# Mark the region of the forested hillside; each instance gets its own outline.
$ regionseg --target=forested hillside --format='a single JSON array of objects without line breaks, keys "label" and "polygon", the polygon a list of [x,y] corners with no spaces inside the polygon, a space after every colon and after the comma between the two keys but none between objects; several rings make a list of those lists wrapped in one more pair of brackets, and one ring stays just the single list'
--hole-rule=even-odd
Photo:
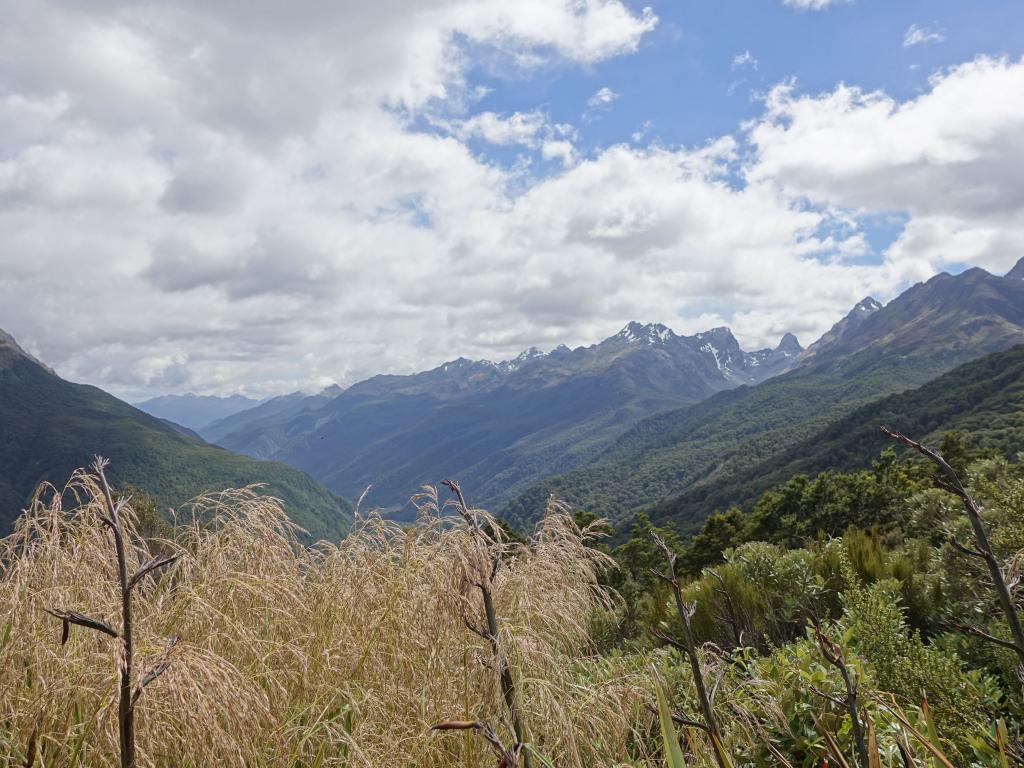
[{"label": "forested hillside", "polygon": [[959,430],[971,435],[973,449],[989,451],[1011,458],[1024,449],[1024,344],[1005,352],[997,353],[959,367],[919,388],[871,402],[836,420],[777,455],[760,462],[754,461],[731,478],[705,482],[693,490],[655,506],[650,513],[654,520],[677,522],[685,528],[692,521],[702,519],[715,510],[732,505],[746,507],[769,486],[800,474],[815,474],[829,469],[847,471],[866,467],[889,442],[877,429],[882,424],[935,441],[944,432]]},{"label": "forested hillside", "polygon": [[74,469],[88,464],[96,453],[111,459],[111,476],[117,484],[129,484],[154,497],[162,507],[177,506],[201,492],[264,483],[268,493],[280,496],[296,523],[307,529],[313,538],[338,539],[351,523],[351,506],[325,489],[304,473],[280,463],[261,462],[206,443],[132,407],[94,387],[68,383],[23,352],[9,337],[0,337],[0,445],[0,531],[7,532],[39,483],[46,481],[62,486]]}]

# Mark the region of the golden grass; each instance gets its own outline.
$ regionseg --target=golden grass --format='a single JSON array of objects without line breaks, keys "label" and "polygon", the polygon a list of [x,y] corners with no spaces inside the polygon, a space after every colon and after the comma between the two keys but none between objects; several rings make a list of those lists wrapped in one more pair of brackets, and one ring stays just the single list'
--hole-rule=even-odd
[{"label": "golden grass", "polygon": [[[167,672],[145,689],[136,707],[138,762],[146,766],[492,766],[495,761],[487,743],[469,733],[431,733],[430,725],[448,719],[487,721],[507,741],[512,741],[488,643],[465,627],[466,618],[480,626],[482,609],[473,582],[482,552],[462,519],[439,515],[435,497],[420,497],[421,520],[405,530],[374,515],[358,521],[351,535],[339,544],[302,548],[278,501],[246,488],[197,499],[168,539],[132,546],[128,554],[130,572],[156,551],[181,554],[174,566],[145,580],[135,592],[136,669],[142,674],[167,651],[173,660]],[[67,645],[60,645],[60,623],[44,609],[76,610],[118,626],[120,607],[110,535],[97,517],[102,503],[94,476],[78,471],[66,489],[78,499],[70,510],[62,508],[60,493],[44,488],[0,548],[0,764],[24,764],[33,733],[38,750],[36,766],[117,766],[117,640],[76,626]],[[610,596],[597,586],[597,573],[609,563],[586,544],[592,533],[579,530],[561,508],[553,505],[527,545],[494,542],[502,561],[494,584],[502,650],[513,667],[533,745],[553,765],[577,767],[654,764],[644,748],[653,720],[644,706],[651,698],[649,674],[624,662],[589,656],[588,623],[594,612],[609,606]],[[122,514],[130,540],[139,542],[131,505]],[[173,649],[165,651],[170,636],[180,637]]]}]

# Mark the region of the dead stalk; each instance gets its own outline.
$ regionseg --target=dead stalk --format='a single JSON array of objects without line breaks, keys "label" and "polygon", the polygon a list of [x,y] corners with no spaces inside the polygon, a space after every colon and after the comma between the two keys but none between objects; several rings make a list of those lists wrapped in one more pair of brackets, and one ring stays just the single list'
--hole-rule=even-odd
[{"label": "dead stalk", "polygon": [[857,751],[859,765],[863,768],[869,768],[869,754],[864,726],[860,717],[858,697],[858,688],[845,661],[841,647],[835,643],[822,632],[819,624],[815,621],[812,626],[823,658],[840,672],[846,691],[845,700],[840,701],[827,697],[844,706],[851,720],[851,728]]},{"label": "dead stalk", "polygon": [[[173,562],[179,555],[151,558],[129,577],[124,528],[122,524],[121,513],[127,502],[126,498],[115,501],[105,474],[107,460],[96,456],[93,469],[102,491],[104,513],[99,513],[100,520],[110,531],[113,537],[121,599],[121,630],[116,630],[101,619],[90,617],[75,611],[46,609],[48,613],[62,620],[62,645],[69,641],[71,625],[82,626],[121,640],[122,652],[119,656],[119,689],[118,712],[120,759],[122,768],[134,768],[136,763],[135,750],[134,707],[143,689],[164,672],[170,663],[166,655],[143,677],[136,690],[133,686],[134,650],[132,636],[132,591],[146,575]],[[168,652],[175,642],[172,638],[168,646]]]},{"label": "dead stalk", "polygon": [[[453,480],[444,480],[442,484],[449,488],[455,496],[457,510],[466,523],[481,552],[490,554],[490,566],[485,573],[481,573],[475,585],[480,591],[485,615],[486,629],[482,629],[467,619],[465,623],[469,629],[484,639],[489,643],[497,669],[502,694],[512,722],[512,727],[517,743],[508,754],[515,758],[529,739],[518,696],[518,692],[508,658],[500,647],[498,619],[494,604],[493,588],[501,560],[501,551],[495,536],[486,532],[468,506],[459,484]],[[522,752],[524,768],[532,768],[532,761],[528,749]]]},{"label": "dead stalk", "polygon": [[712,750],[719,768],[729,768],[729,764],[721,749],[722,742],[711,700],[709,696],[691,625],[691,619],[696,607],[692,604],[687,605],[682,598],[681,585],[676,572],[677,554],[669,548],[665,541],[655,534],[654,540],[666,557],[666,572],[655,574],[672,587],[676,608],[684,633],[683,641],[661,633],[656,633],[657,638],[682,651],[688,657],[703,719],[703,723],[682,715],[674,714],[673,719],[682,724],[697,727],[707,732],[712,743]]}]

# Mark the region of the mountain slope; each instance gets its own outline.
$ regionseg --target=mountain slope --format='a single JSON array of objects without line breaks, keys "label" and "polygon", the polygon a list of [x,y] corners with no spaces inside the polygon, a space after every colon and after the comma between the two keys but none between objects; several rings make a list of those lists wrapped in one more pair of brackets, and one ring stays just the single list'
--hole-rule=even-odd
[{"label": "mountain slope", "polygon": [[859,323],[848,317],[837,326],[833,341],[798,360],[793,370],[756,386],[720,393],[698,405],[653,416],[626,432],[592,464],[560,477],[548,478],[513,501],[502,513],[513,520],[533,518],[550,493],[605,516],[620,517],[678,495],[733,482],[751,466],[778,457],[791,446],[867,402],[920,385],[955,366],[1024,341],[1024,282],[974,269],[955,276],[942,274],[911,288],[883,308],[870,311]]},{"label": "mountain slope", "polygon": [[170,421],[194,431],[201,431],[203,427],[213,422],[258,405],[258,401],[239,395],[226,397],[187,395],[166,395],[157,397],[135,404],[136,408],[156,417]]},{"label": "mountain slope", "polygon": [[936,444],[944,431],[961,430],[968,435],[974,448],[994,450],[1009,457],[1024,449],[1024,344],[1005,351],[989,355],[956,368],[921,387],[873,401],[836,420],[768,460],[753,463],[727,481],[710,484],[659,504],[650,514],[656,520],[672,520],[686,525],[732,505],[748,508],[767,489],[799,474],[811,476],[826,470],[851,471],[867,467],[880,451],[892,445],[892,441],[880,433],[879,426],[887,425],[919,440]]},{"label": "mountain slope", "polygon": [[547,474],[570,469],[590,459],[627,427],[650,413],[699,401],[719,391],[770,377],[792,364],[802,350],[794,337],[787,335],[777,348],[745,353],[727,328],[720,328],[692,336],[679,336],[663,325],[631,323],[614,336],[590,347],[558,348],[547,354],[531,349],[513,360],[497,363],[460,359],[412,376],[377,376],[354,385],[327,402],[301,401],[260,421],[253,420],[218,439],[223,446],[253,455],[278,459],[303,469],[341,494],[355,496],[373,484],[368,504],[399,507],[420,485],[453,476],[473,487],[477,503],[496,504]]},{"label": "mountain slope", "polygon": [[10,337],[0,334],[0,464],[0,532],[8,530],[37,485],[46,480],[62,486],[73,470],[90,462],[95,453],[111,459],[111,476],[115,483],[132,485],[154,495],[164,506],[176,506],[203,491],[266,482],[268,492],[284,500],[288,514],[314,537],[335,539],[346,530],[352,513],[348,503],[336,497],[303,473],[279,463],[259,462],[203,442],[93,387],[66,382],[19,349]]},{"label": "mountain slope", "polygon": [[336,384],[314,395],[297,392],[273,398],[253,407],[207,425],[201,432],[204,439],[256,458],[264,459],[272,457],[278,449],[294,437],[304,433],[315,426],[315,416],[310,423],[302,414],[312,414],[343,391]]}]

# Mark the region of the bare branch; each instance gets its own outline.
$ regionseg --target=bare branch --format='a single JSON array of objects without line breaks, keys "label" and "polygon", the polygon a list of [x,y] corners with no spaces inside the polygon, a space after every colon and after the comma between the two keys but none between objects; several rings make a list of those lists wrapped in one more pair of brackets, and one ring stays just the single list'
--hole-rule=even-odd
[{"label": "bare branch", "polygon": [[689,653],[689,648],[684,643],[669,635],[658,630],[653,630],[651,635],[655,638],[675,648],[688,655]]},{"label": "bare branch", "polygon": [[846,704],[843,700],[836,697],[821,690],[814,686],[809,686],[810,691],[818,696],[831,702],[842,708],[845,708]]},{"label": "bare branch", "polygon": [[131,590],[148,574],[155,570],[172,563],[180,557],[179,553],[153,558],[150,560],[131,576],[128,582],[127,589]]},{"label": "bare branch", "polygon": [[120,637],[119,633],[103,620],[90,617],[74,611],[63,611],[44,608],[46,612],[61,620],[64,624],[62,636],[62,644],[66,643],[69,637],[69,629],[72,624],[92,629],[108,635],[115,638]]},{"label": "bare branch", "polygon": [[984,560],[986,558],[985,554],[975,549],[965,546],[959,542],[951,535],[949,539],[950,544],[958,551],[964,554]]},{"label": "bare branch", "polygon": [[506,747],[489,724],[476,721],[445,721],[431,726],[430,731],[472,730],[478,733],[490,743],[499,760],[499,766],[506,766],[513,768],[517,765],[519,752],[522,748],[522,743],[517,743],[510,748]]},{"label": "bare branch", "polygon": [[467,618],[463,616],[463,621],[466,627],[472,632],[485,640],[490,641],[492,640],[491,636],[486,632],[480,629]]},{"label": "bare branch", "polygon": [[[844,702],[838,702],[846,708],[851,721],[852,733],[857,750],[860,765],[865,766],[869,764],[865,729],[861,720],[858,699],[858,688],[857,683],[851,676],[845,661],[841,647],[824,634],[818,621],[815,617],[811,623],[823,657],[838,670],[843,680],[846,690],[846,698]],[[826,738],[831,738],[827,731],[822,731]],[[831,700],[837,701],[830,696],[822,694]]]},{"label": "bare branch", "polygon": [[174,636],[169,639],[160,657],[138,683],[131,699],[131,704],[133,709],[145,688],[167,671],[171,663],[170,653],[178,641],[178,637]]},{"label": "bare branch", "polygon": [[1017,647],[1013,642],[996,637],[976,626],[962,623],[951,620],[942,621],[942,625],[966,635],[976,637],[1011,650],[1017,651]]},{"label": "bare branch", "polygon": [[[673,722],[684,727],[690,727],[699,729],[708,733],[709,730],[707,725],[691,717],[685,715],[673,709],[669,714]],[[645,708],[651,713],[657,715],[659,711],[653,706],[646,703]]]},{"label": "bare branch", "polygon": [[880,430],[901,443],[919,452],[938,466],[948,479],[947,489],[961,498],[974,535],[976,549],[968,550],[968,554],[977,553],[985,562],[998,600],[1013,639],[1013,649],[1016,653],[1020,662],[1024,664],[1024,633],[1012,594],[1012,587],[1008,584],[988,538],[988,534],[982,519],[980,507],[964,487],[956,473],[938,452],[884,426]]},{"label": "bare branch", "polygon": [[[472,534],[484,550],[490,549],[492,561],[489,575],[482,578],[477,585],[480,591],[487,625],[486,632],[473,625],[469,620],[463,617],[467,628],[489,641],[501,691],[512,722],[512,727],[517,743],[511,749],[499,748],[500,765],[508,765],[513,768],[517,764],[519,752],[523,744],[527,741],[527,728],[521,709],[513,671],[499,645],[499,631],[498,616],[495,608],[493,590],[501,558],[500,546],[501,535],[492,522],[490,536],[485,532],[475,515],[471,513],[460,485],[457,481],[446,479],[441,482],[456,496],[458,511],[468,525]],[[490,727],[486,726],[482,733],[497,749],[500,744]],[[533,768],[529,751],[524,754],[525,768]]]}]

